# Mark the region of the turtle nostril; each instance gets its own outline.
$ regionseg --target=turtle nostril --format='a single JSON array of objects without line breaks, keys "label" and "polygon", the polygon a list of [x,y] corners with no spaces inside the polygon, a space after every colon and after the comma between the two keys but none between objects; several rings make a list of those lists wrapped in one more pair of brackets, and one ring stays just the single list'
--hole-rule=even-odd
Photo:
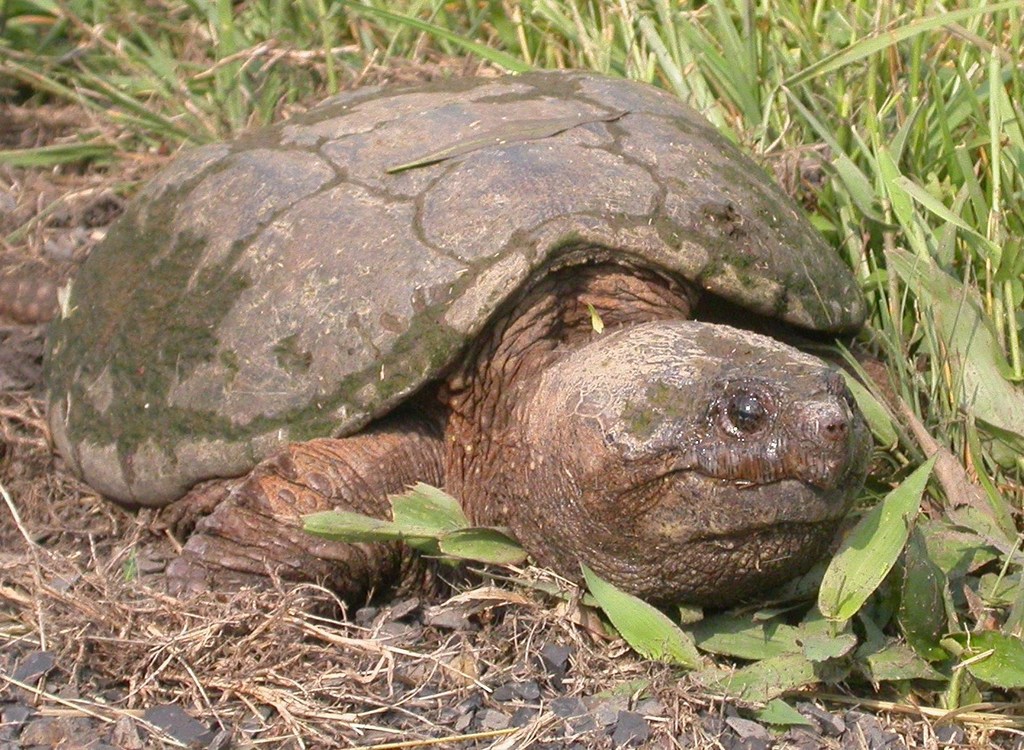
[{"label": "turtle nostril", "polygon": [[847,442],[851,428],[851,414],[842,401],[836,399],[820,403],[810,409],[808,413],[807,430],[807,437],[813,441],[817,441],[823,448],[840,446]]},{"label": "turtle nostril", "polygon": [[835,418],[826,421],[823,427],[823,431],[826,437],[834,441],[839,441],[845,439],[848,429],[848,422],[844,417],[836,416]]}]

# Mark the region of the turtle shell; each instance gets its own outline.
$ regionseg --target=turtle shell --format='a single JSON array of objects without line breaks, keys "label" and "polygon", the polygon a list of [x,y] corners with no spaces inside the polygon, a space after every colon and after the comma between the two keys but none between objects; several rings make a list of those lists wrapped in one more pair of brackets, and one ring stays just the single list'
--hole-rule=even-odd
[{"label": "turtle shell", "polygon": [[453,80],[421,87],[365,89],[338,96],[282,124],[183,154],[144,188],[81,269],[53,326],[46,365],[51,429],[61,453],[94,488],[116,499],[146,504],[168,503],[200,479],[241,474],[284,442],[353,433],[450,367],[499,307],[538,276],[568,264],[610,260],[681,276],[734,303],[805,328],[837,332],[859,328],[866,310],[851,273],[776,185],[694,111],[652,86],[581,72],[548,72],[501,78]]}]

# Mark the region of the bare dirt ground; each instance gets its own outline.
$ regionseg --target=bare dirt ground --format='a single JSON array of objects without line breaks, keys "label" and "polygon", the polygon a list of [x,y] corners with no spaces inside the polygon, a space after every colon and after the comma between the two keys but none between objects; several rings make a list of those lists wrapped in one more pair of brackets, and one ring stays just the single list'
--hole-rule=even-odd
[{"label": "bare dirt ground", "polygon": [[[742,708],[704,694],[682,672],[634,658],[621,642],[604,637],[594,615],[579,606],[476,575],[472,585],[348,610],[321,588],[280,584],[262,592],[223,593],[180,599],[165,593],[161,571],[180,543],[159,529],[159,513],[129,511],[107,503],[68,474],[50,446],[40,394],[44,323],[56,304],[57,292],[123,205],[117,186],[157,169],[162,155],[105,166],[27,170],[0,167],[0,287],[9,313],[0,326],[0,748],[318,747],[661,748],[786,748],[1021,747],[1016,737],[975,727],[935,726],[909,712],[872,712],[852,699],[815,703],[813,694],[792,698],[809,725],[788,730],[766,728],[748,719]],[[15,148],[59,142],[92,122],[76,108],[21,108],[0,104],[0,148]]]}]

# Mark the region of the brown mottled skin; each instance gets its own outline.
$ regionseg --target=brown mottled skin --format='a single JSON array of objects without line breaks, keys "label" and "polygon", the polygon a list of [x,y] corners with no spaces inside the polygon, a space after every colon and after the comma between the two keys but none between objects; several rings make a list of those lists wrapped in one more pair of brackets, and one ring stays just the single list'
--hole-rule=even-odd
[{"label": "brown mottled skin", "polygon": [[[344,596],[358,597],[398,579],[404,556],[393,546],[331,543],[303,535],[297,525],[302,514],[338,507],[386,517],[386,496],[417,480],[443,485],[460,500],[474,523],[509,526],[535,559],[568,577],[578,577],[580,560],[617,585],[655,602],[687,601],[718,606],[762,590],[806,570],[823,553],[865,472],[868,434],[840,377],[826,365],[764,337],[719,325],[684,323],[700,296],[695,287],[654,274],[608,263],[554,273],[537,283],[478,343],[463,365],[417,408],[409,408],[352,437],[294,444],[238,482],[204,484],[181,502],[188,508],[216,506],[198,525],[168,574],[186,589],[214,586],[274,570],[285,577],[325,579]],[[701,385],[683,384],[674,397],[679,372],[698,372]],[[604,334],[593,330],[591,306],[605,324]],[[651,410],[633,425],[631,407]],[[722,365],[721,373],[708,367],[705,357]]]}]

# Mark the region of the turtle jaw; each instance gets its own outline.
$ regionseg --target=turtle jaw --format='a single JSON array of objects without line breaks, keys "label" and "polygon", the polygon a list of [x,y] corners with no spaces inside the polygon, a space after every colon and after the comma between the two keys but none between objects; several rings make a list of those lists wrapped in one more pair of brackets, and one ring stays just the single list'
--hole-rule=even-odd
[{"label": "turtle jaw", "polygon": [[644,533],[663,538],[666,543],[681,545],[723,539],[736,539],[747,533],[753,534],[783,525],[803,525],[807,526],[836,525],[845,515],[860,484],[822,489],[796,479],[787,479],[759,485],[741,485],[693,473],[681,472],[670,476],[656,498],[648,501],[648,511],[635,522],[643,525]]},{"label": "turtle jaw", "polygon": [[715,609],[723,608],[752,597],[762,597],[769,591],[793,578],[804,574],[827,553],[838,524],[838,519],[813,523],[803,522],[781,523],[768,527],[748,528],[736,533],[691,540],[675,556],[670,550],[657,569],[635,566],[608,571],[605,576],[618,586],[656,604],[669,605],[683,601]]}]

